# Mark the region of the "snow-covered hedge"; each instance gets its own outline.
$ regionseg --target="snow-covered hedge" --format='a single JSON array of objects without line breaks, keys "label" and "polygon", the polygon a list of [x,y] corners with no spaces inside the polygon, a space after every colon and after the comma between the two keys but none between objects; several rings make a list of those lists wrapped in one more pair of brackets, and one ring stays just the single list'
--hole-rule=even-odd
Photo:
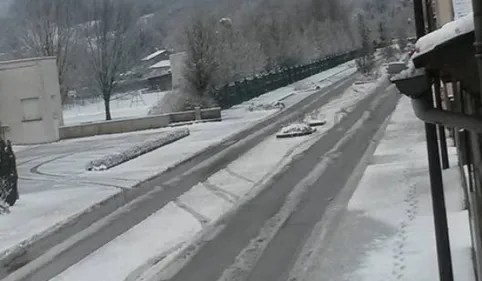
[{"label": "snow-covered hedge", "polygon": [[257,104],[251,103],[247,109],[247,110],[251,112],[256,111],[264,111],[277,109],[281,110],[281,109],[285,108],[285,104],[281,102],[278,101],[273,103],[267,104]]},{"label": "snow-covered hedge", "polygon": [[86,169],[90,171],[101,171],[106,170],[131,160],[142,155],[183,138],[189,135],[190,133],[188,129],[179,129],[179,130],[168,132],[159,137],[154,138],[150,139],[139,145],[134,146],[124,151],[106,156],[100,159],[94,160],[87,164]]},{"label": "snow-covered hedge", "polygon": [[303,122],[297,122],[299,123],[294,123],[287,126],[283,127],[277,135],[278,138],[289,137],[302,136],[310,134],[316,131],[316,129],[312,127],[308,124]]}]

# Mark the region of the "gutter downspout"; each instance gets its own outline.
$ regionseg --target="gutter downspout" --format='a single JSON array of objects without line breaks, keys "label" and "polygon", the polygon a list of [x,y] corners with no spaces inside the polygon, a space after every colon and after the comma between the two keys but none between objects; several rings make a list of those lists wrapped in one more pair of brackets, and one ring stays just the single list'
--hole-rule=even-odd
[{"label": "gutter downspout", "polygon": [[473,115],[467,115],[460,113],[447,111],[441,109],[435,108],[424,98],[419,98],[417,99],[412,99],[412,106],[416,116],[424,122],[439,125],[443,125],[449,127],[460,129],[465,129],[473,132],[482,133],[482,117],[477,116]]}]

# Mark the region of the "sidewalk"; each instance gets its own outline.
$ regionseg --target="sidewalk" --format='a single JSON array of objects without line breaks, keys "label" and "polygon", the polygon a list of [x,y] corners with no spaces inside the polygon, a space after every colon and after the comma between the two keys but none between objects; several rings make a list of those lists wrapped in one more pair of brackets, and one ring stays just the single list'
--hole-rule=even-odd
[{"label": "sidewalk", "polygon": [[[423,281],[438,280],[438,274],[426,148],[424,126],[422,122],[415,117],[409,99],[403,96],[394,113],[383,137],[363,176],[343,213],[341,221],[337,221],[333,230],[314,232],[315,246],[301,255],[311,256],[305,264],[301,266],[303,273],[292,280],[356,281],[392,280]],[[449,147],[451,169],[444,171],[445,194],[447,206],[455,280],[466,281],[475,280],[471,257],[471,241],[469,227],[468,213],[464,205],[464,195],[454,147]]]}]

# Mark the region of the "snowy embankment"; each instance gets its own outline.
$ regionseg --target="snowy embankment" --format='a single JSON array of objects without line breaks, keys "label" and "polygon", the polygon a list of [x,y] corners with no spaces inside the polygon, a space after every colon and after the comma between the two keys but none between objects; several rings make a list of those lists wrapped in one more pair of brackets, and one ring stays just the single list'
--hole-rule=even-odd
[{"label": "snowy embankment", "polygon": [[[386,82],[384,76],[379,81],[354,86],[313,113],[306,115],[325,119],[327,124],[318,128],[312,135],[285,139],[277,139],[275,135],[269,137],[223,169],[209,177],[206,181],[199,183],[174,201],[170,203],[144,221],[140,223],[85,258],[56,277],[52,281],[70,280],[81,281],[95,278],[108,281],[121,280],[161,280],[155,276],[180,253],[185,251],[193,240],[200,237],[228,213],[233,211],[241,205],[261,192],[270,177],[280,171],[291,162],[294,157],[305,151],[341,120],[337,115],[341,110],[346,111],[351,109],[362,99],[373,93],[376,86]],[[165,231],[165,226],[169,227],[169,231]]]},{"label": "snowy embankment", "polygon": [[164,133],[154,138],[149,139],[141,144],[133,146],[126,150],[105,156],[100,159],[94,160],[88,163],[86,169],[89,171],[101,171],[109,169],[131,160],[161,147],[169,144],[176,141],[189,135],[189,129],[180,129],[173,131]]},{"label": "snowy embankment", "polygon": [[[30,147],[18,154],[19,182],[22,191],[20,200],[11,210],[9,216],[0,216],[0,256],[15,252],[22,253],[24,247],[30,245],[41,238],[55,232],[64,225],[75,222],[80,215],[96,207],[104,202],[120,195],[123,189],[130,188],[147,179],[169,169],[207,149],[220,143],[237,133],[250,127],[276,113],[279,110],[256,111],[250,113],[247,109],[251,103],[269,104],[280,100],[289,108],[310,95],[337,82],[342,81],[356,73],[354,62],[348,62],[288,86],[267,93],[252,100],[223,111],[223,122],[189,125],[190,135],[180,140],[108,170],[97,173],[85,171],[85,166],[88,162],[130,147],[141,140],[173,129],[168,128],[115,135],[109,135],[63,141],[53,144]],[[80,123],[84,120],[90,120],[91,114],[98,116],[100,121],[103,117],[103,108],[101,103],[90,109],[75,109],[70,120],[74,123]],[[126,100],[128,116],[140,116],[147,113],[148,106],[129,107],[131,102]],[[88,114],[76,116],[75,110]],[[25,147],[17,147],[18,152]],[[158,100],[154,94],[153,99]]]},{"label": "snowy embankment", "polygon": [[[340,207],[343,212],[341,219],[330,231],[337,234],[329,236],[324,230],[314,231],[313,236],[315,243],[309,245],[301,255],[310,257],[307,263],[300,265],[298,274],[289,276],[298,280],[331,280],[342,277],[347,280],[369,281],[381,278],[385,280],[416,280],[425,281],[438,280],[438,274],[427,155],[423,124],[413,113],[409,98],[403,97],[391,119],[385,133],[346,208]],[[457,163],[456,149],[449,146],[451,169],[443,172],[455,280],[475,281],[471,258],[471,243],[468,214],[464,202],[464,193]]]}]

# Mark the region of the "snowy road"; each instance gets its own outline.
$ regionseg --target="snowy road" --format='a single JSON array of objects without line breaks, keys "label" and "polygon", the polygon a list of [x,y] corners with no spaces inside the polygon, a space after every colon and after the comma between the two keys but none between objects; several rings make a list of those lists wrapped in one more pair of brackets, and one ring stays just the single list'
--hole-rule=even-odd
[{"label": "snowy road", "polygon": [[[298,103],[281,114],[276,116],[275,120],[266,120],[251,128],[246,132],[234,135],[230,141],[225,141],[220,144],[205,151],[194,161],[190,161],[156,178],[149,183],[154,188],[144,196],[135,200],[124,208],[118,210],[94,225],[89,226],[82,232],[78,228],[76,237],[59,244],[45,255],[46,259],[56,259],[52,262],[49,262],[32,271],[31,267],[36,267],[36,264],[29,264],[9,277],[16,281],[17,275],[24,276],[20,280],[47,280],[77,261],[142,221],[154,212],[160,209],[198,183],[204,180],[212,174],[221,169],[244,153],[248,149],[262,140],[267,136],[276,132],[286,123],[295,121],[306,113],[316,109],[342,93],[352,84],[353,78],[335,84],[314,95],[308,95],[302,102]],[[227,147],[232,148],[219,156],[219,151],[223,151]],[[34,151],[25,150],[19,153],[28,154]],[[36,161],[33,156],[32,161]],[[55,147],[49,148],[55,150]]]},{"label": "snowy road", "polygon": [[241,207],[237,213],[219,223],[219,230],[215,238],[206,239],[197,246],[193,252],[185,254],[159,275],[162,280],[182,281],[243,280],[287,280],[291,268],[313,228],[322,217],[327,206],[343,187],[372,141],[375,134],[394,109],[398,99],[397,92],[392,86],[386,91],[362,101],[346,117],[293,162],[279,175],[272,179],[268,187],[258,196]]}]

